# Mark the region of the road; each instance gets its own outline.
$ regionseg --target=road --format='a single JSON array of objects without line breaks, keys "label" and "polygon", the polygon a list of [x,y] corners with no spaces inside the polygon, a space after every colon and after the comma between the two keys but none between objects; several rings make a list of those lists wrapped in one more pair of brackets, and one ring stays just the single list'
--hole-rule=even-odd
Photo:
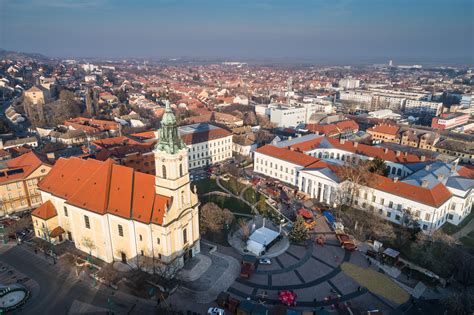
[{"label": "road", "polygon": [[131,300],[131,296],[125,296],[111,289],[101,285],[93,287],[89,281],[82,281],[77,279],[72,268],[68,268],[65,266],[54,265],[39,254],[35,254],[26,248],[18,246],[14,246],[9,248],[0,248],[0,261],[8,264],[27,276],[37,281],[40,287],[39,293],[35,296],[17,313],[26,314],[67,314],[70,310],[71,306],[74,301],[78,301],[96,306],[101,308],[107,310],[109,306],[108,302],[110,297],[112,303],[111,307],[116,314],[150,314],[157,313],[153,303],[147,303],[140,301],[135,305],[136,299]]}]

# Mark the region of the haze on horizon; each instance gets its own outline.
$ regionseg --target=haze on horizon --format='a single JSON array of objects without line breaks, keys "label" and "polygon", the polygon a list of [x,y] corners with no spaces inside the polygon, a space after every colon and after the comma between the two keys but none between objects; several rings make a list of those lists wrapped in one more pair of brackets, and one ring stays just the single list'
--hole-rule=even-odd
[{"label": "haze on horizon", "polygon": [[392,58],[394,62],[474,64],[474,1],[470,0],[293,0],[185,0],[181,1],[171,0],[0,0],[0,49],[39,53],[52,57],[143,58],[160,58],[171,57],[270,60],[298,60],[353,63],[362,62],[386,62]]}]

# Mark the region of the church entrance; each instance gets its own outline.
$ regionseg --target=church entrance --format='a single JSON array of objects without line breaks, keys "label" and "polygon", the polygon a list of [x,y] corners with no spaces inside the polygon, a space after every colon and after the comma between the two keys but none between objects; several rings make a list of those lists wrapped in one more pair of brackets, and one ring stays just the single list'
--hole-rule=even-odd
[{"label": "church entrance", "polygon": [[121,254],[121,259],[124,264],[128,263],[127,262],[126,254],[123,252]]}]

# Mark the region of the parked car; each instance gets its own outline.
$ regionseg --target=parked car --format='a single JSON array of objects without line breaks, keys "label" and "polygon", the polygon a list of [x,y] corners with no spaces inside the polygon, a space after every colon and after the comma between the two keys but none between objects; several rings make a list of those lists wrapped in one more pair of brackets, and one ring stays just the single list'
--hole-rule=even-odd
[{"label": "parked car", "polygon": [[225,311],[223,309],[216,307],[213,307],[209,308],[209,309],[207,314],[210,315],[225,315]]},{"label": "parked car", "polygon": [[262,258],[260,259],[259,260],[259,264],[266,265],[271,265],[271,260],[268,258]]}]

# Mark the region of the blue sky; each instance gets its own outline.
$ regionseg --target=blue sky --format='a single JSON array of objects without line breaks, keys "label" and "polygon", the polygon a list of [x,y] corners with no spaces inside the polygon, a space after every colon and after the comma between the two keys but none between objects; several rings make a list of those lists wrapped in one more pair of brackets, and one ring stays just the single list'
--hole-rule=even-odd
[{"label": "blue sky", "polygon": [[273,0],[43,0],[0,0],[0,48],[41,53],[51,56],[70,57],[140,57],[151,58],[174,57],[201,57],[208,58],[278,60],[303,60],[345,63],[394,59],[393,61],[474,63],[474,0],[295,0],[289,1]]}]

